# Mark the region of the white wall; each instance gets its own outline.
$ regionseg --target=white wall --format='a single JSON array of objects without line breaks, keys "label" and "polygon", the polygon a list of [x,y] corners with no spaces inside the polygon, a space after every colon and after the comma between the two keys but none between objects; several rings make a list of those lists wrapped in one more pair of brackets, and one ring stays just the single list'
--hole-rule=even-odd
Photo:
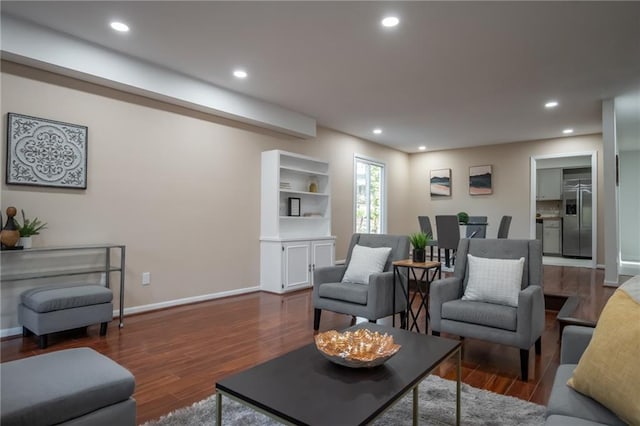
[{"label": "white wall", "polygon": [[620,245],[620,253],[621,261],[626,262],[640,262],[640,198],[639,194],[640,176],[640,150],[634,151],[619,151],[619,170],[620,174],[619,201]]}]

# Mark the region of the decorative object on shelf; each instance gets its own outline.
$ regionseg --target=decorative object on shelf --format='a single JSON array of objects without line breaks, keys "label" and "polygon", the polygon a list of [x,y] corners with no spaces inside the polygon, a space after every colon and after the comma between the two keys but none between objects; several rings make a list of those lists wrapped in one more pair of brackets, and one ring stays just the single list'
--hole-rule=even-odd
[{"label": "decorative object on shelf", "polygon": [[485,165],[483,166],[472,166],[469,170],[469,195],[488,195],[492,194],[492,165]]},{"label": "decorative object on shelf", "polygon": [[440,169],[438,170],[431,170],[430,177],[430,189],[431,197],[451,196],[451,169]]},{"label": "decorative object on shelf", "polygon": [[310,179],[308,190],[309,192],[313,193],[317,193],[318,191],[318,187],[317,178],[316,176],[312,176]]},{"label": "decorative object on shelf", "polygon": [[32,235],[39,235],[40,231],[46,229],[48,223],[44,223],[37,218],[37,217],[31,220],[26,218],[25,214],[23,209],[21,209],[22,218],[23,220],[22,224],[17,222],[18,227],[20,235],[20,245],[27,249],[32,248]]},{"label": "decorative object on shelf", "polygon": [[300,198],[293,197],[289,197],[288,200],[288,216],[299,216],[301,215],[300,208]]},{"label": "decorative object on shelf", "polygon": [[83,189],[87,187],[87,141],[88,127],[39,118],[9,112],[8,117],[7,132],[8,136],[7,147],[6,184],[10,184]]},{"label": "decorative object on shelf", "polygon": [[[18,227],[15,222],[14,217],[16,215],[17,211],[15,207],[8,207],[6,211],[7,216],[7,220],[5,225],[0,232],[0,242],[3,249],[11,249],[15,247],[18,242],[20,238],[20,233]],[[0,220],[1,223],[1,217]]]},{"label": "decorative object on shelf", "polygon": [[423,232],[417,232],[410,235],[409,238],[411,244],[413,248],[413,252],[412,257],[413,262],[424,263],[426,260],[426,246],[429,244],[430,236]]},{"label": "decorative object on shelf", "polygon": [[353,368],[374,367],[382,364],[398,352],[401,346],[394,343],[393,336],[386,334],[382,334],[362,328],[352,332],[348,331],[340,333],[335,330],[320,333],[315,336],[315,341],[317,349],[328,359],[337,364]]},{"label": "decorative object on shelf", "polygon": [[469,214],[463,211],[458,213],[457,214],[458,222],[461,224],[467,224],[469,220]]}]

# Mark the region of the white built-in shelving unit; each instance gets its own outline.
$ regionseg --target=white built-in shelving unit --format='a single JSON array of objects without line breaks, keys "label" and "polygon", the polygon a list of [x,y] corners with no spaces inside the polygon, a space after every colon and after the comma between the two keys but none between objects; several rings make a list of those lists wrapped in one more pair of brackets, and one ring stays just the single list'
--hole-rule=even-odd
[{"label": "white built-in shelving unit", "polygon": [[[279,150],[262,152],[261,225],[261,289],[268,291],[281,293],[311,286],[313,271],[316,267],[334,265],[335,237],[331,236],[331,205],[329,163],[318,159]],[[296,199],[296,209],[291,216],[290,199]]]}]

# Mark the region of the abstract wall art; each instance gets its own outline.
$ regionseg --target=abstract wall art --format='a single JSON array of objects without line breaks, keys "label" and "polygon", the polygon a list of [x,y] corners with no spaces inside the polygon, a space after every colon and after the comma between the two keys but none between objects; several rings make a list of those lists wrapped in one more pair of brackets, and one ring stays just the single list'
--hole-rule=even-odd
[{"label": "abstract wall art", "polygon": [[80,189],[87,189],[87,149],[88,127],[13,113],[8,113],[7,133],[6,184],[26,185]]},{"label": "abstract wall art", "polygon": [[431,197],[438,197],[451,196],[451,169],[440,169],[436,170],[431,170],[430,175],[430,189]]},{"label": "abstract wall art", "polygon": [[483,166],[472,166],[469,170],[469,195],[487,195],[492,194],[492,165],[485,165]]}]

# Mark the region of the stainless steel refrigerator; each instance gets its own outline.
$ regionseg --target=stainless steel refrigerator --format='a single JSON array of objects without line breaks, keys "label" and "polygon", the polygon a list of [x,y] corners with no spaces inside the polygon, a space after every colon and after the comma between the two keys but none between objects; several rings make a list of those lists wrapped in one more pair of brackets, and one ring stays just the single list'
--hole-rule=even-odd
[{"label": "stainless steel refrigerator", "polygon": [[586,172],[583,168],[581,172],[577,170],[573,171],[565,170],[563,182],[563,232],[562,255],[570,257],[592,258],[592,184],[590,171]]}]

